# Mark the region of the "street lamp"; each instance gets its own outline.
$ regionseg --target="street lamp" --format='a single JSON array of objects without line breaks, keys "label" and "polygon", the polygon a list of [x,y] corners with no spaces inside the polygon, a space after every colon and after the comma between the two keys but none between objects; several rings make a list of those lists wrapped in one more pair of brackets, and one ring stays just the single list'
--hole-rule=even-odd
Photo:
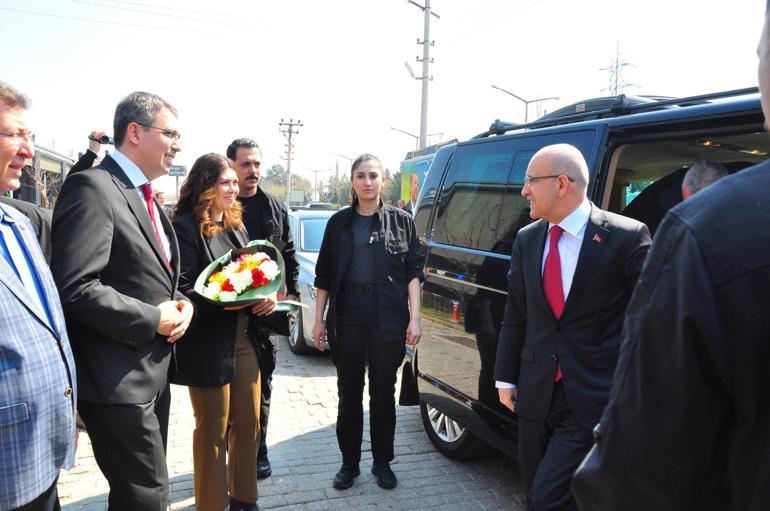
[{"label": "street lamp", "polygon": [[561,97],[554,97],[540,98],[532,100],[527,100],[507,90],[502,88],[495,85],[491,85],[492,88],[496,89],[508,94],[513,97],[521,101],[525,104],[525,125],[528,121],[528,108],[529,104],[534,103],[550,100],[559,100]]},{"label": "street lamp", "polygon": [[317,182],[317,177],[318,173],[323,172],[329,172],[333,170],[334,169],[314,169],[304,166],[303,168],[309,171],[314,173],[314,192],[316,200],[316,202],[320,202],[320,197],[318,193]]},{"label": "street lamp", "polygon": [[[391,126],[390,129],[396,131],[397,131],[412,137],[415,138],[416,142],[416,148],[414,149],[418,150],[419,148],[419,141],[420,137],[419,136],[398,128]],[[431,133],[426,135],[426,137],[434,136],[435,135],[439,135],[443,136],[443,132],[434,132],[436,133]]]}]

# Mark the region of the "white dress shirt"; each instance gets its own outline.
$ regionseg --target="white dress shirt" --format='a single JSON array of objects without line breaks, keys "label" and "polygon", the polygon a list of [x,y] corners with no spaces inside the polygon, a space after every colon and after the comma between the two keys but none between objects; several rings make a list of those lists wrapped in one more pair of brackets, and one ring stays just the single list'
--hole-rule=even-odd
[{"label": "white dress shirt", "polygon": [[[576,269],[580,251],[591,211],[591,203],[585,198],[582,203],[570,214],[557,224],[549,223],[549,231],[556,224],[564,230],[558,241],[558,246],[561,268],[562,285],[565,303],[569,294]],[[545,268],[545,264],[550,246],[550,236],[546,236],[545,246],[543,251],[541,267],[541,276]],[[496,388],[517,388],[514,384],[497,381]]]},{"label": "white dress shirt", "polygon": [[[134,186],[141,199],[143,204],[146,204],[143,193],[140,187],[146,183],[150,182],[138,166],[126,156],[116,149],[110,155],[115,162],[119,165]],[[153,207],[155,211],[155,216],[154,224],[157,232],[159,233],[163,251],[167,261],[171,261],[171,246],[170,241],[160,221],[160,212],[154,200]]]}]

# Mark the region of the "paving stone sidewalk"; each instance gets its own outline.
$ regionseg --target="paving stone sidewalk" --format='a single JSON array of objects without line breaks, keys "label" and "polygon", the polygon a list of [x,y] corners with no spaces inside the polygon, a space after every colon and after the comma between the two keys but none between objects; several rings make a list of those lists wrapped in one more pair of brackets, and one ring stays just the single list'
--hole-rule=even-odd
[{"label": "paving stone sidewalk", "polygon": [[[395,441],[396,458],[391,466],[399,479],[398,488],[388,491],[379,489],[371,472],[371,454],[368,439],[368,403],[365,402],[365,427],[361,473],[352,489],[339,491],[332,488],[331,481],[341,462],[335,434],[337,397],[335,369],[327,354],[297,356],[289,351],[285,339],[279,342],[278,367],[274,375],[274,388],[268,439],[269,454],[273,468],[273,476],[259,481],[259,505],[261,510],[378,510],[382,509],[413,510],[440,508],[447,510],[525,510],[525,497],[513,461],[499,454],[468,462],[456,462],[445,457],[436,451],[424,432],[418,407],[397,407],[397,425]],[[168,458],[172,510],[194,510],[192,462],[192,435],[194,420],[186,387],[173,386],[169,435]],[[87,435],[80,435],[75,468],[61,473],[58,489],[64,511],[106,511],[108,487],[95,462]]]}]

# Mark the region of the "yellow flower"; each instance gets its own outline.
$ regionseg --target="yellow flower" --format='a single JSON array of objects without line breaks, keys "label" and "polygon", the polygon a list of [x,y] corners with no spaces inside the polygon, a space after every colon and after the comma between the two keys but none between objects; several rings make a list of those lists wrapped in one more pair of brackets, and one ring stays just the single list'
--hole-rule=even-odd
[{"label": "yellow flower", "polygon": [[211,275],[208,280],[209,283],[214,282],[216,282],[220,284],[220,285],[224,283],[225,280],[227,280],[227,276],[222,272],[218,272]]}]

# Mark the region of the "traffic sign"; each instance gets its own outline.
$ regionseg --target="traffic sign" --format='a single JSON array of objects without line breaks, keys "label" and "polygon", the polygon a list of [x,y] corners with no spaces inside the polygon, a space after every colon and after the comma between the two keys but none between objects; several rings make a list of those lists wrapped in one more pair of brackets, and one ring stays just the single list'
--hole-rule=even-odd
[{"label": "traffic sign", "polygon": [[182,177],[186,176],[187,171],[187,167],[183,165],[172,165],[170,169],[169,176]]}]

